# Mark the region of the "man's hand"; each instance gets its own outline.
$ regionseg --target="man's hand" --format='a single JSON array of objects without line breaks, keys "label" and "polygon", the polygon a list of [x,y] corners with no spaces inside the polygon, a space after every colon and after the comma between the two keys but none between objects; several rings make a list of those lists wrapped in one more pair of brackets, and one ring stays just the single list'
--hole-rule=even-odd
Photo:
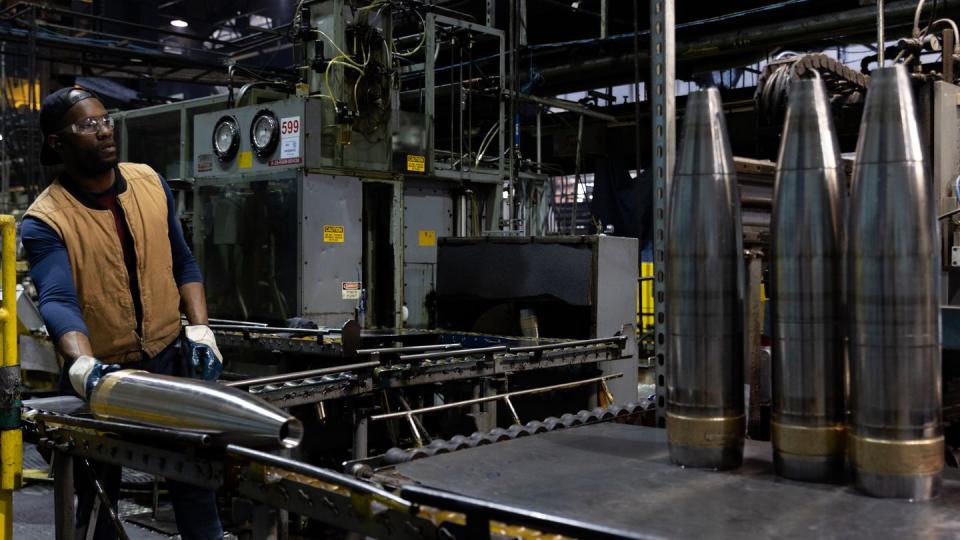
[{"label": "man's hand", "polygon": [[99,382],[103,376],[123,369],[119,364],[104,364],[92,356],[83,355],[79,357],[74,361],[69,370],[69,379],[74,389],[83,399],[87,400],[95,387]]},{"label": "man's hand", "polygon": [[222,370],[222,356],[217,346],[213,331],[207,325],[190,325],[185,327],[185,336],[189,344],[190,361],[195,375],[205,380],[217,380]]}]

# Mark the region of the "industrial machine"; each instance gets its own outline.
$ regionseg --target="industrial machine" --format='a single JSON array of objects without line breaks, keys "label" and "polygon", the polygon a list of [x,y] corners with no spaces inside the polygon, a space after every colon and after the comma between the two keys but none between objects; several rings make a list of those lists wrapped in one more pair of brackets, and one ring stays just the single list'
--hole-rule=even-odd
[{"label": "industrial machine", "polygon": [[[312,173],[334,158],[323,156],[322,108],[320,100],[298,98],[198,115],[195,119],[195,136],[195,219],[194,248],[200,265],[206,276],[218,276],[208,284],[211,316],[281,322],[298,315],[325,326],[337,326],[356,315],[362,280],[362,181],[358,176]],[[385,154],[379,163],[384,169],[390,164]],[[371,155],[370,167],[375,168],[378,161]]]},{"label": "industrial machine", "polygon": [[189,243],[192,237],[193,207],[192,187],[194,182],[193,119],[197,115],[230,107],[230,100],[239,105],[262,103],[286,97],[283,91],[261,85],[248,85],[241,89],[233,96],[222,94],[174,103],[112,113],[115,123],[114,128],[119,160],[123,161],[148,164],[166,179],[175,197],[177,212]]},{"label": "industrial machine", "polygon": [[[365,327],[429,328],[434,321],[431,300],[436,280],[436,239],[500,229],[504,203],[501,194],[506,166],[502,129],[503,107],[496,96],[502,90],[503,74],[486,80],[500,86],[470,89],[471,96],[494,95],[493,108],[476,97],[479,107],[498,119],[474,151],[474,127],[461,117],[459,126],[444,134],[444,143],[459,145],[459,159],[449,159],[452,152],[435,150],[437,131],[433,83],[427,84],[427,95],[413,100],[396,91],[396,77],[434,79],[434,59],[440,47],[465,47],[465,39],[503,49],[503,32],[429,12],[422,16],[418,47],[390,54],[393,23],[385,10],[351,10],[338,1],[307,3],[300,14],[305,55],[305,81],[294,95],[272,102],[218,110],[193,116],[191,174],[196,180],[194,248],[205,274],[217,276],[211,296],[211,314],[226,318],[279,322],[297,316],[325,326],[337,326],[349,318],[358,318]],[[422,56],[424,64],[400,67],[394,57]],[[461,38],[449,41],[435,39],[443,32],[456,32]],[[544,177],[525,171],[526,182],[542,183]],[[484,156],[495,140],[500,142],[497,154]]]},{"label": "industrial machine", "polygon": [[[521,335],[530,339],[561,338],[596,339],[617,332],[634,317],[636,308],[637,239],[607,236],[518,238],[489,236],[476,238],[447,238],[440,241],[437,294],[438,328],[449,331],[487,332],[496,334]],[[640,365],[633,360],[602,365],[601,370],[604,374],[623,373],[622,377],[610,383],[618,399],[637,400],[638,369],[646,372],[651,366],[645,361]]]},{"label": "industrial machine", "polygon": [[[634,290],[636,277],[636,243],[607,237],[592,241],[617,257],[600,274],[604,301],[594,304],[596,324],[585,334],[570,324],[562,332],[529,337],[509,337],[517,334],[441,326],[438,311],[439,275],[455,266],[437,255],[446,238],[506,233],[534,233],[539,199],[503,196],[513,162],[504,140],[503,71],[473,80],[460,73],[443,92],[463,93],[464,111],[449,128],[436,120],[435,59],[442,49],[503,51],[503,32],[427,10],[354,9],[339,0],[305,3],[296,20],[304,54],[303,83],[282,98],[217,108],[192,116],[193,249],[205,277],[208,305],[220,346],[228,356],[224,379],[247,388],[251,393],[292,410],[305,422],[306,436],[298,455],[314,463],[330,464],[411,442],[507,425],[509,407],[482,400],[470,408],[417,422],[409,434],[389,422],[371,423],[376,414],[400,408],[413,409],[586,380],[604,381],[604,393],[589,384],[556,390],[583,408],[607,401],[636,401],[637,352],[627,339],[635,317]],[[541,396],[529,398],[529,414],[536,418],[560,412]],[[428,80],[423,97],[397,90],[400,81]],[[513,172],[533,191],[546,177],[529,169]],[[398,20],[416,32],[410,40],[393,36]],[[615,298],[621,301],[614,312],[602,310]],[[469,118],[485,118],[482,132]],[[489,257],[473,266],[482,272]]]}]

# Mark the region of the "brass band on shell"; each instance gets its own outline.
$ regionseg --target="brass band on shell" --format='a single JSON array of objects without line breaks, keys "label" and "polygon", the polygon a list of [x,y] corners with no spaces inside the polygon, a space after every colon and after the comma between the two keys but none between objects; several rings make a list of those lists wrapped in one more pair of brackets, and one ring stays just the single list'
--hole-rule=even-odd
[{"label": "brass band on shell", "polygon": [[842,455],[845,451],[846,441],[846,432],[843,425],[825,426],[801,426],[772,422],[772,440],[774,448],[780,453],[809,457],[818,457]]},{"label": "brass band on shell", "polygon": [[[95,393],[88,396],[90,410],[97,416],[108,418],[122,417],[129,412],[122,404],[114,403],[113,394],[115,387],[123,382],[125,378],[132,373],[143,372],[142,370],[122,370],[110,374],[102,379],[95,388]],[[176,427],[182,424],[179,418],[158,412],[151,412],[139,411],[138,416],[141,421]]]},{"label": "brass band on shell", "polygon": [[866,473],[885,475],[929,475],[941,472],[944,466],[944,437],[913,440],[887,440],[857,436],[851,433],[848,442],[851,461],[857,470]]},{"label": "brass band on shell", "polygon": [[[104,377],[96,386],[96,390],[99,396],[102,396],[108,399],[115,386],[125,378],[129,372],[128,370],[121,370],[116,372],[112,373],[110,377]],[[89,399],[92,395],[86,397]]]},{"label": "brass band on shell", "polygon": [[725,417],[698,417],[679,415],[666,412],[666,423],[668,442],[673,445],[700,448],[721,448],[739,444],[744,437],[746,424],[744,415]]}]

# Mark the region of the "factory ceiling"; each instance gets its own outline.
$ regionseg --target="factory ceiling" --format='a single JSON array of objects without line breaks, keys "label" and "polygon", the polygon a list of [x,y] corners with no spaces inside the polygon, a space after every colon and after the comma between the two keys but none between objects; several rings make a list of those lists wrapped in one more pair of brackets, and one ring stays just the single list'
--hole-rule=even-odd
[{"label": "factory ceiling", "polygon": [[[8,2],[0,17],[0,39],[9,43],[7,54],[51,63],[51,76],[65,84],[77,76],[110,77],[149,95],[158,81],[220,86],[257,79],[294,81],[295,48],[292,44],[290,23],[299,0],[234,0],[211,2],[180,0],[64,0],[46,3]],[[875,8],[858,0],[809,0],[702,2],[676,1],[677,79],[688,80],[698,72],[746,65],[789,48],[814,49],[848,41],[870,42]],[[522,83],[536,76],[535,94],[551,95],[600,86],[628,83],[634,80],[633,57],[638,50],[641,79],[645,78],[648,41],[647,31],[649,2],[585,0],[526,0],[526,45],[522,52]],[[437,0],[432,9],[484,23],[488,20],[487,2],[476,0]],[[904,34],[911,24],[915,0],[887,1],[887,27],[892,38]],[[924,18],[937,9],[937,16],[960,14],[960,0],[939,0],[925,10]],[[510,0],[498,0],[492,19],[499,28],[507,28]],[[411,17],[397,33],[417,33],[418,21]],[[492,62],[494,55],[476,60]],[[639,37],[634,41],[635,18]],[[440,68],[449,60],[439,57]]]}]

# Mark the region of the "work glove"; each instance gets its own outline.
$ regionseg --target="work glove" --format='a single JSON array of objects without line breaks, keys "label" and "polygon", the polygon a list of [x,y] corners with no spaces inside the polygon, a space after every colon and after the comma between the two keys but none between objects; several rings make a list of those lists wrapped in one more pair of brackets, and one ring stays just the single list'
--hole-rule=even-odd
[{"label": "work glove", "polygon": [[185,327],[185,335],[189,348],[189,357],[194,377],[206,380],[217,380],[222,370],[222,356],[217,346],[213,331],[206,325],[190,325]]},{"label": "work glove", "polygon": [[84,355],[77,358],[71,366],[68,373],[70,382],[75,391],[85,400],[88,400],[94,388],[105,375],[124,369],[118,364],[105,364],[93,357]]}]

